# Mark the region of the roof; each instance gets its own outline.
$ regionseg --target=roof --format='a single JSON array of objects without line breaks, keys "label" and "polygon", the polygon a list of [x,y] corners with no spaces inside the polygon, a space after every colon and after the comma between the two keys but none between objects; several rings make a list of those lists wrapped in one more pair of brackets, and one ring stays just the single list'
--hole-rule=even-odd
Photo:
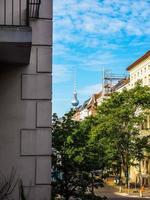
[{"label": "roof", "polygon": [[124,86],[128,84],[129,82],[129,78],[123,78],[125,79],[121,79],[117,84],[112,87],[112,91],[117,91],[115,90],[119,89]]},{"label": "roof", "polygon": [[138,64],[142,62],[144,60],[150,56],[150,51],[147,52],[141,57],[133,63],[132,64],[128,66],[127,70],[129,71],[130,70]]},{"label": "roof", "polygon": [[80,112],[81,111],[85,109],[87,105],[90,100],[90,98],[85,101],[84,102],[81,106],[80,108]]},{"label": "roof", "polygon": [[102,96],[102,92],[101,92],[94,94],[96,99],[96,100]]},{"label": "roof", "polygon": [[79,108],[80,111],[85,110],[83,109],[88,108],[97,101],[97,99],[101,97],[102,93],[103,92],[98,92],[100,93],[93,94],[90,98],[85,101],[84,102]]},{"label": "roof", "polygon": [[97,99],[99,99],[101,97],[102,93],[103,92],[100,92],[93,94],[91,98],[90,97],[90,101],[89,101],[87,106],[88,108],[92,106],[93,104],[94,106],[96,102],[97,104]]}]

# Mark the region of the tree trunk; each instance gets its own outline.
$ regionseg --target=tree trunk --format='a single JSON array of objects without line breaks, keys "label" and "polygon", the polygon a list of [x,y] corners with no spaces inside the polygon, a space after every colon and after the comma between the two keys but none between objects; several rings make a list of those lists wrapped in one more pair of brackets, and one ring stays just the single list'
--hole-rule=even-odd
[{"label": "tree trunk", "polygon": [[69,200],[70,196],[68,193],[68,192],[67,190],[64,196],[65,200]]},{"label": "tree trunk", "polygon": [[119,172],[120,180],[122,180],[122,168],[120,163]]},{"label": "tree trunk", "polygon": [[129,169],[127,165],[125,172],[125,184],[126,188],[128,188],[129,180]]},{"label": "tree trunk", "polygon": [[92,177],[92,199],[94,199],[94,176],[93,172],[91,173]]}]

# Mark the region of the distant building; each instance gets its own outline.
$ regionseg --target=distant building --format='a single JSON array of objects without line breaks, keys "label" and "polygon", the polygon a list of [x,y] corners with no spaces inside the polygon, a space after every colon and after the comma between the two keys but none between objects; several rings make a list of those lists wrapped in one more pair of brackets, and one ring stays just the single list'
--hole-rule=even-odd
[{"label": "distant building", "polygon": [[128,89],[129,87],[130,79],[128,78],[123,78],[125,79],[121,79],[120,82],[119,80],[117,84],[112,87],[112,92],[117,92],[115,91],[120,92],[121,92],[125,89]]},{"label": "distant building", "polygon": [[76,109],[76,112],[73,118],[74,120],[81,121],[85,119],[87,117],[92,116],[90,115],[95,115],[96,113],[97,106],[101,103],[101,99],[103,99],[102,96],[102,92],[100,92],[95,94],[94,94],[87,100],[81,105]]}]

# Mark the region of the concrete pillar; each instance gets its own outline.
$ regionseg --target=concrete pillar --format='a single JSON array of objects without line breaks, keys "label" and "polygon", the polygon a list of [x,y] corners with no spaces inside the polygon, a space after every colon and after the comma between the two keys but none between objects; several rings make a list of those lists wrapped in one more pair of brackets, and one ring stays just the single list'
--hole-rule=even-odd
[{"label": "concrete pillar", "polygon": [[[30,22],[32,29],[32,46],[30,64],[26,66],[7,66],[0,64],[0,172],[8,176],[13,166],[16,170],[16,177],[22,178],[25,194],[28,194],[28,200],[50,200],[51,186],[50,180],[51,158],[51,118],[52,80],[52,4],[52,0],[42,0],[39,15],[39,19],[35,19]],[[14,23],[19,25],[20,21],[24,23],[25,0],[14,0]],[[7,4],[7,16],[6,20],[8,23],[12,23],[11,15],[12,17],[11,4],[12,1],[6,0]],[[3,14],[4,2],[0,1],[0,23],[3,23]],[[11,197],[17,200],[19,200],[19,194],[17,186]],[[18,10],[18,9],[17,8],[21,5],[21,17]]]}]

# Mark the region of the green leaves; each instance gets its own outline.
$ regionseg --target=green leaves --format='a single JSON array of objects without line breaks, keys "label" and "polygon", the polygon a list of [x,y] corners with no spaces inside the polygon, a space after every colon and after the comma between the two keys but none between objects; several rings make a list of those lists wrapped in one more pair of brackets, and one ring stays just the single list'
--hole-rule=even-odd
[{"label": "green leaves", "polygon": [[105,154],[105,162],[109,164],[106,166],[110,167],[111,163],[117,163],[116,160],[118,160],[118,165],[122,165],[124,170],[128,169],[130,165],[134,165],[135,160],[139,160],[143,159],[144,155],[144,151],[148,145],[148,137],[139,137],[140,133],[140,128],[145,118],[145,110],[150,108],[150,87],[143,87],[138,83],[136,87],[130,90],[125,90],[121,93],[114,93],[109,99],[104,102],[99,106],[97,114],[95,118],[96,126],[92,128],[92,137],[94,134],[95,141],[99,140],[99,141],[103,146]]},{"label": "green leaves", "polygon": [[90,174],[91,170],[99,169],[103,166],[100,157],[103,151],[100,152],[100,145],[95,145],[90,139],[90,129],[94,126],[94,122],[93,117],[91,117],[80,123],[73,120],[72,117],[74,113],[72,109],[71,111],[63,116],[60,120],[55,113],[53,116],[53,147],[58,153],[57,155],[53,155],[53,173],[57,172],[58,175],[63,174],[63,179],[58,179],[53,182],[53,196],[58,195],[56,194],[62,195],[65,199],[69,199],[70,196],[76,197],[81,196],[83,199],[88,186],[91,184],[91,179]]},{"label": "green leaves", "polygon": [[[56,114],[53,115],[53,147],[58,153],[53,159],[53,164],[54,170],[63,174],[63,178],[54,183],[55,185],[55,194],[61,194],[65,199],[69,199],[70,196],[79,197],[79,196],[85,199],[85,193],[87,188],[91,183],[90,172],[97,170],[105,171],[113,169],[115,173],[120,173],[122,168],[126,174],[128,174],[129,166],[137,164],[137,161],[143,160],[145,150],[150,151],[150,148],[148,142],[149,136],[141,136],[141,125],[145,120],[150,108],[150,87],[143,87],[138,83],[136,87],[130,90],[125,90],[121,93],[114,93],[110,98],[106,100],[98,107],[96,116],[92,116],[81,122],[77,122],[72,119],[74,113],[73,109],[59,120]],[[127,176],[125,180],[129,180]]]}]

